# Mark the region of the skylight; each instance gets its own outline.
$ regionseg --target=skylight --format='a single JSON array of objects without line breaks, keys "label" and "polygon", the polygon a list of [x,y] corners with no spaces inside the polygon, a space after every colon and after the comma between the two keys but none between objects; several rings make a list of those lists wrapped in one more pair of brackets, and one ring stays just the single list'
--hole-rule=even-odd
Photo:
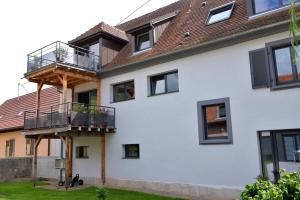
[{"label": "skylight", "polygon": [[22,116],[23,115],[23,111],[22,111],[18,113],[17,116]]},{"label": "skylight", "polygon": [[208,18],[207,17],[206,25],[208,25],[222,21],[230,18],[232,13],[232,11],[234,7],[234,1],[233,3],[227,4],[220,7],[215,8],[211,10],[210,11]]}]

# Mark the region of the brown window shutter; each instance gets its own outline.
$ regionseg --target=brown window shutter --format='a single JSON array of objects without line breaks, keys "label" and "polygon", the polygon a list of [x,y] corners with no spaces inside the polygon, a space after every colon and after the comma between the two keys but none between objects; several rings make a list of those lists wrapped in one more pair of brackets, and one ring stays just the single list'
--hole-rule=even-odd
[{"label": "brown window shutter", "polygon": [[251,71],[252,87],[254,89],[262,88],[266,88],[270,86],[270,82],[268,70],[268,66],[266,50],[265,48],[261,48],[263,49],[259,49],[252,51],[249,52],[250,62]]}]

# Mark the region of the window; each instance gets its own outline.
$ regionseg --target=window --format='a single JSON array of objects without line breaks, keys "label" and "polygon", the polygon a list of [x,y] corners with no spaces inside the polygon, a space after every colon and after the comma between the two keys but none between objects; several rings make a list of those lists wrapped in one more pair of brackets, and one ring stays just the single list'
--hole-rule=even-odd
[{"label": "window", "polygon": [[33,155],[34,153],[34,148],[35,140],[33,139],[26,139],[26,155]]},{"label": "window", "polygon": [[222,99],[218,99],[198,102],[198,116],[199,136],[200,144],[231,144],[233,139],[232,138],[231,120],[230,113],[230,107],[229,98],[224,98]]},{"label": "window", "polygon": [[88,146],[80,146],[76,147],[76,158],[81,159],[85,159],[89,158],[88,153]]},{"label": "window", "polygon": [[14,157],[15,151],[15,140],[13,139],[9,140],[7,140],[6,143],[6,149],[5,153],[6,157]]},{"label": "window", "polygon": [[23,112],[24,113],[22,110],[21,112],[17,113],[16,117],[17,115],[17,117],[22,116],[23,116]]},{"label": "window", "polygon": [[124,158],[139,158],[139,144],[125,144],[124,146],[123,144]]},{"label": "window", "polygon": [[135,36],[135,50],[136,52],[148,49],[151,47],[150,35],[149,31],[142,33]]},{"label": "window", "polygon": [[134,99],[135,97],[134,81],[130,81],[122,83],[114,85],[113,86],[113,101],[116,102],[124,101]]},{"label": "window", "polygon": [[289,172],[295,172],[299,170],[300,164],[300,129],[296,130],[280,130],[262,131],[258,133],[260,143],[260,147],[262,170],[262,174],[264,177],[274,181],[278,180],[280,177],[279,173],[280,169],[285,169]]},{"label": "window", "polygon": [[[288,86],[295,86],[300,85],[300,61],[298,58],[296,63],[293,63],[292,58],[292,51],[289,38],[288,40],[283,40],[267,44],[268,56],[269,61],[271,70],[270,68],[272,79],[272,88],[280,88]],[[298,55],[300,55],[300,47],[298,47],[297,50]]]},{"label": "window", "polygon": [[288,5],[290,0],[252,0],[252,7],[253,11],[251,11],[255,14],[257,14],[271,10],[286,6]]},{"label": "window", "polygon": [[208,17],[206,23],[208,25],[222,21],[230,18],[232,13],[232,11],[234,7],[234,3],[230,3],[230,4],[225,5],[221,7],[220,7],[210,10],[209,16]]},{"label": "window", "polygon": [[179,90],[178,83],[178,73],[176,70],[175,72],[171,72],[169,73],[152,76],[150,77],[151,93],[152,96],[162,94],[163,94],[180,91]]}]

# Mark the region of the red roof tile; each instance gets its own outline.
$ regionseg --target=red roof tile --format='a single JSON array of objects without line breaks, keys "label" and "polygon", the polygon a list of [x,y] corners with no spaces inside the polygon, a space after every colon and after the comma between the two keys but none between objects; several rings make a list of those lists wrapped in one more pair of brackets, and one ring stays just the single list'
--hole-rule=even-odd
[{"label": "red roof tile", "polygon": [[[28,94],[22,96],[10,99],[4,102],[0,107],[0,131],[3,130],[10,129],[19,128],[23,127],[24,121],[24,116],[22,112],[26,111],[27,110],[34,110],[36,105],[35,103],[36,99],[36,92]],[[56,88],[52,87],[42,90],[41,95],[41,107],[49,107],[54,105],[58,105],[60,101],[60,96]],[[20,114],[19,116],[17,115]]]}]

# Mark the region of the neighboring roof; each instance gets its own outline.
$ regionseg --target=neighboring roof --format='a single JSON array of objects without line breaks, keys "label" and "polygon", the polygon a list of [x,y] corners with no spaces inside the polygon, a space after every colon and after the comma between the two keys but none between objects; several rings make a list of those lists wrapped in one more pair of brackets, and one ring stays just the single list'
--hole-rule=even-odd
[{"label": "neighboring roof", "polygon": [[[6,130],[22,128],[24,124],[24,115],[19,113],[26,111],[27,110],[34,110],[36,105],[36,92],[28,94],[22,96],[10,99],[4,102],[0,107],[0,132],[4,132],[2,131]],[[56,88],[52,87],[42,90],[41,95],[41,107],[49,107],[53,105],[58,105],[60,101],[60,96]]]},{"label": "neighboring roof", "polygon": [[[133,55],[132,52],[132,46],[129,42],[115,58],[112,62],[105,66],[102,67],[105,69],[135,63],[174,51],[187,48],[204,43],[223,38],[225,37],[255,29],[260,27],[269,25],[289,19],[289,15],[287,10],[283,10],[279,12],[269,13],[268,15],[262,16],[252,19],[248,18],[247,5],[247,0],[212,0],[206,1],[206,5],[202,6],[203,1],[197,0],[182,0],[168,6],[130,21],[118,26],[119,29],[128,30],[148,22],[152,19],[165,14],[174,10],[179,9],[179,13],[172,21],[166,29],[158,41],[151,50],[144,53]],[[231,18],[211,25],[206,25],[205,23],[211,9],[230,3],[231,2],[235,2],[235,6]],[[191,36],[185,37],[184,32],[189,32]]]},{"label": "neighboring roof", "polygon": [[125,32],[125,31],[119,29],[115,27],[109,25],[103,22],[101,22],[92,28],[69,42],[69,43],[73,44],[82,40],[102,33],[111,35],[111,36],[115,37],[124,41],[128,41],[128,38]]}]

